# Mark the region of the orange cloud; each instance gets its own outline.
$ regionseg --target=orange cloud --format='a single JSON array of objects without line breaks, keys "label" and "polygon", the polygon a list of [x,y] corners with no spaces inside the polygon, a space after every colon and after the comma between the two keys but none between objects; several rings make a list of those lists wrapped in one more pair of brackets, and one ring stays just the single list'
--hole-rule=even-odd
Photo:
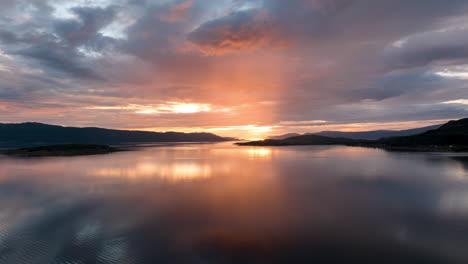
[{"label": "orange cloud", "polygon": [[162,13],[164,14],[159,15],[159,19],[164,22],[171,23],[181,22],[185,20],[188,16],[190,12],[190,8],[192,7],[193,3],[193,1],[189,0],[191,1],[186,1],[182,3],[172,6],[167,13]]},{"label": "orange cloud", "polygon": [[262,10],[254,12],[244,12],[232,13],[226,17],[208,22],[202,25],[189,35],[189,40],[197,50],[206,55],[221,55],[233,53],[253,51],[265,47],[282,48],[288,45],[288,41],[278,36],[275,31],[275,26],[273,22],[270,18],[267,11]]},{"label": "orange cloud", "polygon": [[224,112],[230,110],[226,108],[218,108],[214,109],[212,105],[210,104],[185,103],[181,102],[166,102],[168,103],[159,104],[155,105],[155,104],[148,105],[132,104],[112,106],[91,106],[85,107],[85,109],[98,110],[107,110],[124,111],[133,112],[139,114],[185,114],[207,112]]}]

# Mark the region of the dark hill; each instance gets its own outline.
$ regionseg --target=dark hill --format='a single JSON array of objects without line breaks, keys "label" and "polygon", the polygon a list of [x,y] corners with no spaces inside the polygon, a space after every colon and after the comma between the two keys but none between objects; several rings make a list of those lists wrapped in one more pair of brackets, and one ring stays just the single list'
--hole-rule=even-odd
[{"label": "dark hill", "polygon": [[279,140],[280,140],[292,137],[301,136],[301,134],[295,133],[289,133],[287,134],[280,135],[274,136],[270,136],[266,139]]},{"label": "dark hill", "polygon": [[330,131],[324,131],[317,133],[313,134],[331,137],[337,137],[354,139],[358,139],[375,140],[383,138],[391,137],[408,136],[423,133],[427,131],[437,129],[443,125],[434,125],[430,126],[412,129],[402,130],[380,130],[370,131],[352,132]]},{"label": "dark hill", "polygon": [[456,121],[451,121],[443,125],[439,129],[431,130],[421,134],[403,137],[384,138],[376,142],[379,144],[383,144],[387,146],[404,147],[408,147],[431,146],[435,147],[454,146],[463,146],[468,147],[468,118],[467,118]]},{"label": "dark hill", "polygon": [[[442,126],[442,124],[436,125],[418,128],[413,129],[401,130],[384,130],[362,131],[354,132],[332,131],[323,131],[315,133],[307,133],[302,135],[316,135],[328,137],[341,138],[357,139],[370,140],[375,140],[388,137],[407,136],[419,134],[431,130],[436,129]],[[287,134],[271,136],[266,139],[271,139],[280,140],[290,138],[290,137],[301,136],[301,134],[295,133],[289,133]]]},{"label": "dark hill", "polygon": [[19,124],[0,124],[0,147],[25,146],[32,146],[58,144],[108,144],[131,143],[156,142],[212,142],[231,141],[236,139],[222,137],[209,133],[204,133],[154,132],[138,131],[118,130],[89,127],[85,128],[71,127],[67,127],[37,123],[21,123]]},{"label": "dark hill", "polygon": [[341,145],[354,144],[360,142],[352,139],[342,138],[336,138],[314,135],[303,135],[301,136],[296,136],[281,140],[268,139],[266,140],[249,142],[235,143],[242,146],[277,146],[298,145]]}]

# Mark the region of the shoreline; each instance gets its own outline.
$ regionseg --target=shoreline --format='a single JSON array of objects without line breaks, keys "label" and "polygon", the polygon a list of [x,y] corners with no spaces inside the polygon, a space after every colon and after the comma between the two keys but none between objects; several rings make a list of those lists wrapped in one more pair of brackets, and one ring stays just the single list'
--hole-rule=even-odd
[{"label": "shoreline", "polygon": [[289,144],[285,143],[273,144],[269,144],[266,142],[246,142],[244,143],[235,143],[235,145],[240,146],[272,147],[302,146],[338,146],[361,147],[370,148],[381,149],[389,151],[414,152],[447,152],[451,153],[464,152],[468,153],[468,146],[388,146],[382,145],[360,144]]},{"label": "shoreline", "polygon": [[124,151],[126,150],[122,149],[105,145],[89,144],[64,144],[60,145],[50,145],[34,147],[27,148],[23,148],[11,149],[0,153],[5,156],[14,157],[26,158],[35,157],[58,157],[75,156],[96,155],[107,154]]}]

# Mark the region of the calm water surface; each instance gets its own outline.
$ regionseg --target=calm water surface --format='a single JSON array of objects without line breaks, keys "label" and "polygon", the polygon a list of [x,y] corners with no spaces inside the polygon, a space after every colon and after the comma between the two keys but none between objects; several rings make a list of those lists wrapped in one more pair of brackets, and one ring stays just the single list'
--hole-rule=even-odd
[{"label": "calm water surface", "polygon": [[181,144],[141,148],[137,151],[114,153],[109,155],[28,159],[0,158],[0,263],[251,263],[468,263],[468,156],[460,154],[414,153],[390,152],[368,148],[315,146],[264,148],[234,146],[229,143],[216,144]]}]

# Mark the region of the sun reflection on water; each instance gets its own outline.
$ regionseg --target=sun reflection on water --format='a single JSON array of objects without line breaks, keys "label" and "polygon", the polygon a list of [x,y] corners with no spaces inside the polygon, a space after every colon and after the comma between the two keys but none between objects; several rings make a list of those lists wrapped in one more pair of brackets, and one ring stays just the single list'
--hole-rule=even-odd
[{"label": "sun reflection on water", "polygon": [[100,168],[89,172],[89,175],[93,176],[108,177],[121,177],[131,179],[159,178],[172,181],[179,181],[201,179],[206,179],[212,176],[212,172],[211,168],[208,164],[204,164],[189,161],[185,162],[177,162],[165,164],[161,164],[149,162],[136,163],[135,167],[125,168]]},{"label": "sun reflection on water", "polygon": [[268,148],[251,148],[247,150],[248,156],[255,159],[258,158],[267,158],[271,157],[272,153],[272,150]]},{"label": "sun reflection on water", "polygon": [[[10,263],[23,263],[40,259],[44,263],[96,263],[104,261],[115,263],[153,263],[158,262],[201,263],[200,255],[215,259],[219,256],[233,256],[237,262],[243,263],[258,259],[260,263],[284,262],[304,258],[304,263],[324,262],[321,254],[311,256],[310,252],[336,252],[340,263],[369,263],[368,259],[349,261],[349,256],[365,256],[369,250],[377,253],[371,263],[380,263],[377,255],[383,259],[402,258],[391,263],[405,263],[406,259],[426,260],[432,257],[431,252],[437,252],[436,256],[461,256],[457,263],[467,263],[465,224],[468,214],[468,183],[460,178],[468,173],[468,160],[464,154],[404,153],[372,149],[337,146],[239,147],[229,143],[204,145],[185,144],[169,146],[143,147],[137,151],[119,152],[107,155],[32,159],[0,158],[0,252],[0,259],[11,259]],[[454,263],[450,260],[436,263]]]}]

